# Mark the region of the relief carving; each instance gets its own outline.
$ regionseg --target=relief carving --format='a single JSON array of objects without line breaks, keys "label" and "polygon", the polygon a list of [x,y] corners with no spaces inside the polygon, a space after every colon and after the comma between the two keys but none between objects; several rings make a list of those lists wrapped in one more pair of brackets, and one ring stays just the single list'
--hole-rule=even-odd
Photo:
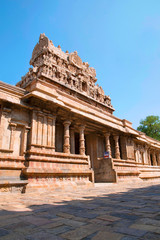
[{"label": "relief carving", "polygon": [[[82,62],[81,58],[78,55],[76,51],[71,53],[65,53],[61,50],[60,46],[56,48],[53,44],[45,35],[46,34],[41,34],[39,39],[39,43],[35,46],[30,63],[34,67],[29,69],[29,71],[22,79],[17,85],[18,86],[24,88],[32,81],[37,77],[40,77],[46,75],[53,80],[57,80],[60,84],[61,83],[67,84],[67,87],[73,88],[79,91],[83,94],[87,95],[96,101],[108,107],[113,111],[113,107],[112,106],[110,97],[105,95],[103,89],[99,85],[95,85],[96,80],[96,72],[94,68],[89,66],[88,62]],[[100,104],[98,108],[103,108]],[[96,105],[95,102],[91,104]]]},{"label": "relief carving", "polygon": [[71,63],[77,67],[80,68],[82,68],[83,63],[82,62],[81,58],[78,56],[76,51],[74,52],[69,54],[69,59],[70,63]]}]

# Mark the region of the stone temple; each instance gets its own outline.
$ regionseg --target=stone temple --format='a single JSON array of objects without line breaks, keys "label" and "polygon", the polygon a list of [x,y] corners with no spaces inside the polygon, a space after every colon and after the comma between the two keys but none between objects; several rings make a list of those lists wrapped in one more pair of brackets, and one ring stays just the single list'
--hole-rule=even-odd
[{"label": "stone temple", "polygon": [[83,62],[76,52],[71,53],[62,51],[60,46],[55,47],[53,43],[42,33],[33,51],[30,63],[33,67],[29,69],[29,72],[14,86],[0,82],[0,192],[11,191],[19,191],[23,192],[28,191],[52,189],[72,187],[75,189],[78,187],[89,187],[95,182],[120,182],[137,181],[156,180],[160,179],[160,142],[132,128],[132,123],[124,119],[122,120],[113,115],[114,109],[111,103],[110,97],[104,94],[103,88],[96,84],[96,72],[94,68],[90,67],[88,63]]}]

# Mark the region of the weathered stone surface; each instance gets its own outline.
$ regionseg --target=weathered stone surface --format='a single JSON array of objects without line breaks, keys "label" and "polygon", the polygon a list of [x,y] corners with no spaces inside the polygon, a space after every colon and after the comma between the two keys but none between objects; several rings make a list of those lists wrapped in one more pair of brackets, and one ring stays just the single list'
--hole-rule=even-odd
[{"label": "weathered stone surface", "polygon": [[[13,192],[17,191],[22,193],[26,192],[61,189],[75,189],[92,187],[94,182],[110,182],[139,181],[139,183],[145,180],[160,181],[160,142],[149,137],[132,128],[131,122],[119,119],[113,116],[114,109],[109,96],[105,95],[104,91],[101,86],[94,84],[97,82],[95,69],[89,66],[88,62],[83,62],[76,51],[72,53],[63,52],[60,46],[56,47],[53,44],[44,34],[41,34],[38,42],[34,48],[30,62],[32,66],[24,77],[14,86],[0,82],[0,191],[4,193]],[[94,218],[96,213],[88,213],[87,215],[90,219]],[[77,212],[77,217],[83,218],[85,213]]]},{"label": "weathered stone surface", "polygon": [[[86,190],[81,188],[77,191],[65,190],[61,192],[57,191],[45,193],[27,193],[22,195],[17,193],[11,194],[1,194],[0,201],[0,239],[7,240],[24,240],[55,239],[59,240],[76,239],[84,240],[109,239],[125,240],[152,239],[159,240],[159,229],[158,220],[154,220],[159,214],[157,207],[159,204],[159,199],[154,200],[154,197],[160,195],[160,185],[154,183],[142,182],[141,186],[137,183],[125,185],[123,184],[117,184],[99,185],[98,187]],[[76,216],[77,211],[84,213],[87,217],[81,218]],[[145,208],[150,208],[152,211],[148,217],[146,218]],[[122,202],[125,206],[129,205],[130,207],[126,209],[122,207]],[[141,204],[141,208],[136,208],[136,204]],[[127,214],[132,216],[129,220]],[[118,217],[114,216],[119,213]],[[20,209],[17,213],[16,209]],[[138,216],[135,220],[134,216]],[[95,213],[99,214],[97,217]]]}]

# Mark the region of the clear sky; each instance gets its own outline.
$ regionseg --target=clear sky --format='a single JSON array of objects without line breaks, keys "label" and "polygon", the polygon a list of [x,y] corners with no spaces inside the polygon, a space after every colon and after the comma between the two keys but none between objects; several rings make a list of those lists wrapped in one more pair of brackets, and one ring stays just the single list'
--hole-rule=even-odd
[{"label": "clear sky", "polygon": [[160,12],[160,0],[0,0],[0,50],[1,54],[0,61],[0,80],[15,85],[28,70],[32,51],[39,38],[40,33],[45,33],[55,46],[60,45],[63,51],[77,51],[82,60],[87,62],[96,69],[98,81],[97,82],[104,90],[106,95],[110,95],[113,105],[116,110],[114,115],[120,118],[133,122],[133,127],[137,127],[140,120],[144,118],[148,115],[160,115]]}]

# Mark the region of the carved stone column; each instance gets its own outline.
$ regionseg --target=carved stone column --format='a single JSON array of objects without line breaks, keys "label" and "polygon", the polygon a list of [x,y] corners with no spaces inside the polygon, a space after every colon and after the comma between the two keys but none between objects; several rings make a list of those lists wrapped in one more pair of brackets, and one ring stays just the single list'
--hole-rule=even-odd
[{"label": "carved stone column", "polygon": [[118,139],[119,141],[119,136],[117,135],[113,135],[113,136],[115,143],[115,157],[116,159],[120,159],[120,154],[119,143]]},{"label": "carved stone column", "polygon": [[32,119],[31,134],[31,142],[30,140],[31,145],[34,144],[38,143],[37,142],[37,112],[34,110],[33,109],[32,115]]},{"label": "carved stone column", "polygon": [[13,123],[12,122],[10,126],[11,130],[10,141],[9,149],[12,150],[13,150],[14,144],[14,140],[15,136],[14,135],[16,128],[17,125]]},{"label": "carved stone column", "polygon": [[137,147],[135,150],[135,161],[138,162],[138,156]]},{"label": "carved stone column", "polygon": [[75,134],[73,126],[70,131],[70,135],[71,139],[70,138],[71,148],[71,153],[74,154],[75,154]]},{"label": "carved stone column", "polygon": [[48,116],[47,119],[47,146],[51,146],[52,140],[52,117]]},{"label": "carved stone column", "polygon": [[147,164],[149,162],[148,157],[148,147],[149,146],[145,145],[144,152],[144,164]]},{"label": "carved stone column", "polygon": [[158,151],[157,154],[158,166],[160,166],[160,155]]},{"label": "carved stone column", "polygon": [[56,121],[56,116],[53,116],[52,121],[52,138],[51,145],[54,151],[55,151],[55,129],[56,123],[55,125]]},{"label": "carved stone column", "polygon": [[157,166],[157,163],[156,158],[155,151],[152,152],[153,164],[155,166]]},{"label": "carved stone column", "polygon": [[63,124],[64,124],[64,139],[63,152],[66,153],[70,153],[70,140],[69,127],[71,123],[71,122],[66,120]]},{"label": "carved stone column", "polygon": [[42,145],[42,133],[43,119],[43,114],[40,112],[38,112],[37,117],[37,125],[38,123],[37,130],[37,143],[38,145]]},{"label": "carved stone column", "polygon": [[148,147],[148,165],[151,165],[151,160],[150,153],[150,149]]},{"label": "carved stone column", "polygon": [[44,115],[43,127],[42,134],[42,145],[45,146],[47,145],[47,117],[48,116]]},{"label": "carved stone column", "polygon": [[110,133],[106,133],[108,132],[104,133],[105,139],[105,151],[109,152],[110,158],[112,157],[111,150],[110,141],[109,136],[110,138]]},{"label": "carved stone column", "polygon": [[22,130],[22,134],[21,147],[20,154],[22,157],[25,152],[26,152],[27,148],[27,139],[28,133],[30,128],[25,126],[24,126]]},{"label": "carved stone column", "polygon": [[79,129],[80,129],[80,155],[85,155],[85,145],[84,132],[85,126],[83,125],[81,125]]}]

